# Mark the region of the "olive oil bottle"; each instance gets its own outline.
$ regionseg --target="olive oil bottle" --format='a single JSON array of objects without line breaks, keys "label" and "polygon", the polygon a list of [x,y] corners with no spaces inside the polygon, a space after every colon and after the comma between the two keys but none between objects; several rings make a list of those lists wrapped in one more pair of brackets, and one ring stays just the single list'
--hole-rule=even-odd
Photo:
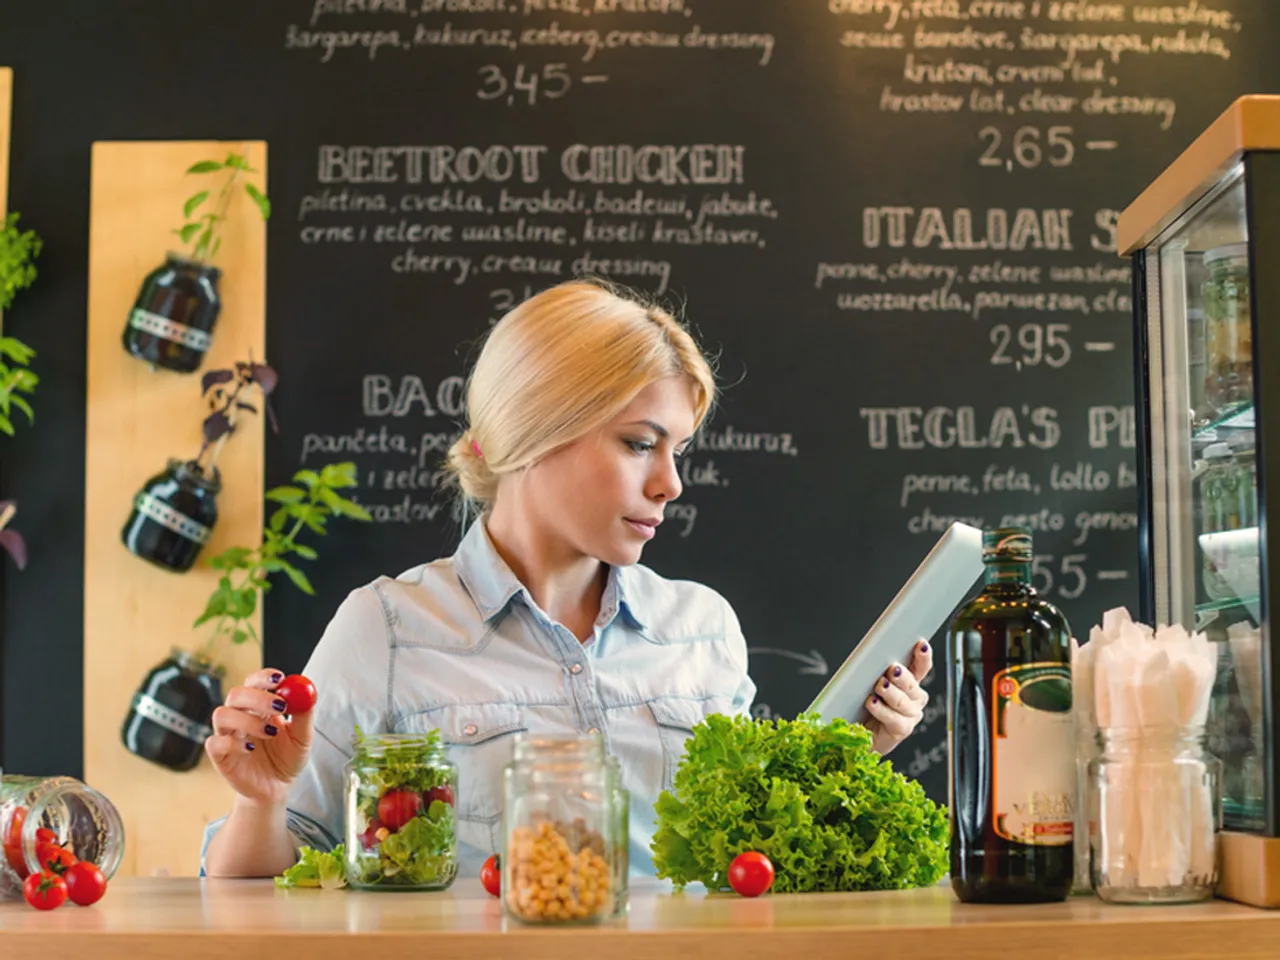
[{"label": "olive oil bottle", "polygon": [[1024,528],[1003,528],[984,532],[985,585],[979,595],[956,611],[949,634],[948,700],[950,749],[951,883],[960,901],[1013,903],[1064,900],[1070,892],[1073,875],[1073,829],[1076,794],[1070,670],[1070,629],[1061,611],[1038,595],[1031,583],[1032,537]]}]

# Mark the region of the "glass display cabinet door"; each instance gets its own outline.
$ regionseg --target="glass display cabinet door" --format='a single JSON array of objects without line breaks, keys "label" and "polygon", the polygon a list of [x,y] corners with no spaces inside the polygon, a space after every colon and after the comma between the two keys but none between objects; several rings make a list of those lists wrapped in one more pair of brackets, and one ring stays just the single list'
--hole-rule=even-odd
[{"label": "glass display cabinet door", "polygon": [[1156,240],[1146,253],[1153,508],[1152,570],[1155,574],[1155,608],[1157,623],[1179,623],[1192,631],[1202,631],[1217,645],[1219,666],[1210,718],[1209,746],[1224,762],[1224,818],[1230,830],[1264,829],[1264,732],[1261,635],[1261,564],[1250,271],[1244,167],[1240,165]]}]

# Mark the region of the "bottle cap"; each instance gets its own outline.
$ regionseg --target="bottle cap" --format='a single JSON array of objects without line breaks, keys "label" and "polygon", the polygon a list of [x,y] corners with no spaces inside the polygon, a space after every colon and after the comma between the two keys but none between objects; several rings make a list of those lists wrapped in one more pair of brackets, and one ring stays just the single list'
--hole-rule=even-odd
[{"label": "bottle cap", "polygon": [[1021,527],[1002,527],[997,529],[985,530],[983,534],[983,551],[984,561],[998,561],[1031,562],[1033,558],[1032,537],[1028,529]]}]

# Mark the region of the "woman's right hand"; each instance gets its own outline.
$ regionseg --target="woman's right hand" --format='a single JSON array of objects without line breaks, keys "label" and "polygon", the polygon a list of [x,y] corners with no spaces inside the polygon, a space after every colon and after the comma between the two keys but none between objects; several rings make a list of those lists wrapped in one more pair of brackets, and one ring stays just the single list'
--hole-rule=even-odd
[{"label": "woman's right hand", "polygon": [[212,715],[214,734],[205,741],[205,750],[213,765],[237,794],[249,800],[264,804],[284,804],[292,783],[306,766],[312,742],[314,710],[298,716],[283,717],[284,703],[273,691],[284,675],[280,670],[264,669],[247,676],[243,685],[232,688]]}]

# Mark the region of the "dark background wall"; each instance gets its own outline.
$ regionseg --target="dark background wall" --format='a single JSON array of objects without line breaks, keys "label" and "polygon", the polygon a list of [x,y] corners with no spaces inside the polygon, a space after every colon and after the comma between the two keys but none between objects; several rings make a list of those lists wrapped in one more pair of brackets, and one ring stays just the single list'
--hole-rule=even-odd
[{"label": "dark background wall", "polygon": [[[17,497],[33,560],[25,574],[2,568],[0,759],[11,771],[80,772],[85,311],[90,143],[103,139],[263,138],[269,142],[268,355],[281,374],[279,436],[267,435],[268,483],[283,482],[298,467],[354,458],[375,525],[335,524],[310,572],[319,595],[311,600],[282,583],[266,604],[266,659],[299,669],[335,606],[352,586],[450,551],[459,538],[434,470],[460,413],[458,383],[488,325],[516,300],[581,271],[604,273],[680,305],[718,361],[726,395],[688,464],[687,490],[645,560],[663,574],[709,582],[737,607],[752,648],[760,715],[792,715],[808,702],[953,517],[1037,527],[1037,580],[1082,635],[1114,604],[1134,605],[1137,589],[1129,285],[1112,230],[1117,213],[1238,94],[1276,90],[1280,75],[1272,51],[1280,10],[1266,2],[1132,3],[864,3],[835,0],[472,0],[44,2],[0,7],[0,63],[16,69],[9,205],[45,238],[39,281],[6,317],[6,329],[38,348],[37,426],[0,443],[0,495]],[[927,725],[895,758],[937,797],[945,793],[940,683]],[[662,149],[640,153],[647,177],[630,174],[626,161],[647,144]]]}]

